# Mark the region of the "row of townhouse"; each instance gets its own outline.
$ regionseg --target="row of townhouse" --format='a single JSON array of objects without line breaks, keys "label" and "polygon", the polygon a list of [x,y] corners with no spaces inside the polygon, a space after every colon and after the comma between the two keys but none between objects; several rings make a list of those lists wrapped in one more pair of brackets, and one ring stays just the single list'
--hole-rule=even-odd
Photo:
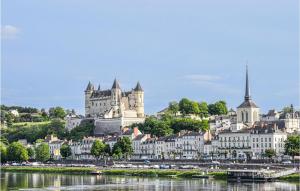
[{"label": "row of townhouse", "polygon": [[80,141],[75,142],[71,141],[68,142],[60,140],[54,137],[49,137],[45,140],[49,145],[51,157],[55,160],[61,159],[60,150],[61,145],[67,142],[70,146],[72,151],[72,160],[95,160],[91,153],[91,149],[93,142],[97,139],[101,140],[110,146],[111,150],[116,142],[123,137],[128,137],[132,142],[133,153],[131,158],[137,160],[154,159],[158,160],[163,159],[181,160],[210,158],[212,159],[217,157],[222,159],[233,158],[245,159],[246,158],[261,158],[267,149],[271,149],[275,150],[276,154],[280,155],[284,153],[284,144],[288,135],[283,128],[278,127],[276,123],[269,123],[261,124],[261,123],[251,128],[233,129],[224,130],[218,133],[218,135],[212,136],[209,131],[204,133],[200,132],[180,132],[179,134],[163,137],[156,138],[151,136],[150,134],[143,134],[135,128],[134,130],[129,129],[120,136],[115,136],[102,138],[96,137],[85,137]]},{"label": "row of townhouse", "polygon": [[156,138],[151,138],[149,134],[143,134],[139,135],[132,140],[133,150],[134,152],[131,159],[191,159],[195,159],[200,158],[201,154],[204,150],[204,143],[211,138],[210,132],[201,133],[199,132],[184,132],[177,135],[173,135],[164,137]]},{"label": "row of townhouse", "polygon": [[246,129],[242,129],[237,131],[227,130],[219,133],[217,137],[218,146],[218,150],[211,150],[210,153],[213,156],[219,156],[222,158],[260,158],[264,157],[265,152],[267,149],[271,149],[275,151],[277,155],[282,155],[284,152],[284,145],[287,138],[288,134],[285,129],[281,129],[275,124],[268,124],[264,126],[255,126],[252,128]]}]

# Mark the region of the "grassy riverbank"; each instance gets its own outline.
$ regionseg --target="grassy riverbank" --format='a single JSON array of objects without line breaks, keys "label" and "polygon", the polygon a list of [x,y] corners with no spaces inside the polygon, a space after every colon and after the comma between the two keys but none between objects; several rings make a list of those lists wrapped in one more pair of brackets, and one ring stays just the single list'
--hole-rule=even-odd
[{"label": "grassy riverbank", "polygon": [[[182,170],[173,170],[153,169],[106,169],[102,170],[99,170],[102,174],[107,175],[118,175],[139,176],[161,177],[172,177],[187,178],[195,176],[201,176],[203,172],[196,170],[188,170],[190,171]],[[89,174],[98,170],[97,168],[88,167],[28,167],[24,166],[26,167],[2,167],[1,170],[5,172],[5,171],[14,172],[29,172],[50,173],[57,173],[78,174]]]},{"label": "grassy riverbank", "polygon": [[[189,178],[198,177],[203,175],[201,171],[197,170],[175,170],[169,169],[171,170],[165,169],[106,169],[100,170],[96,168],[92,167],[25,167],[1,167],[1,171],[5,172],[27,172],[34,173],[32,172],[47,173],[53,173],[76,174],[90,174],[98,170],[100,172],[105,175],[117,175],[136,176],[159,177],[185,178]],[[300,182],[300,173],[297,173],[290,175],[279,178],[279,180],[283,181],[296,182]],[[213,177],[213,178],[219,180],[227,180],[227,172],[211,172],[206,175]]]},{"label": "grassy riverbank", "polygon": [[298,182],[299,184],[300,180],[300,173],[297,173],[293,174],[281,177],[278,179],[283,181]]},{"label": "grassy riverbank", "polygon": [[123,175],[138,176],[142,176],[161,177],[173,177],[186,178],[190,178],[194,176],[201,176],[202,174],[202,172],[201,171],[193,170],[188,171],[178,170],[171,170],[153,169],[124,169],[119,170],[115,169],[112,169],[108,170],[102,170],[103,174],[110,175]]},{"label": "grassy riverbank", "polygon": [[93,168],[85,167],[1,167],[1,171],[6,172],[27,172],[34,173],[32,172],[47,173],[59,173],[76,174],[89,174],[97,169]]}]

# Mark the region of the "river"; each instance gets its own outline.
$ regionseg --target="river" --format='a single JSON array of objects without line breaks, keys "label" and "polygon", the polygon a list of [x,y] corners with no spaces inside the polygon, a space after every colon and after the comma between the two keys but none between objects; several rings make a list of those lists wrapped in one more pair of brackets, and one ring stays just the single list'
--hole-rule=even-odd
[{"label": "river", "polygon": [[181,190],[186,191],[201,190],[224,191],[222,190],[231,191],[242,191],[246,190],[253,191],[263,191],[261,190],[274,191],[280,190],[293,191],[300,190],[300,185],[295,183],[281,182],[255,183],[227,183],[227,181],[214,180],[210,179],[183,179],[161,178],[134,177],[124,176],[113,176],[79,175],[54,174],[32,173],[24,173],[2,172],[1,175],[1,191],[12,190],[29,190],[38,191],[42,190],[57,191],[67,190],[65,191],[78,190],[120,190],[120,191],[127,190],[141,190],[156,191],[160,190],[169,191]]}]

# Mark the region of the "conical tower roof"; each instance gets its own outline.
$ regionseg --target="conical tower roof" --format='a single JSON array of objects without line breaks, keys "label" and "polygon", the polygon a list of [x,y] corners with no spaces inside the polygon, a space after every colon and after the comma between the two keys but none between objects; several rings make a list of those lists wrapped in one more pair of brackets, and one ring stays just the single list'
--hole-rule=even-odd
[{"label": "conical tower roof", "polygon": [[112,89],[120,89],[120,86],[117,80],[115,79],[113,84]]},{"label": "conical tower roof", "polygon": [[92,91],[93,90],[93,86],[91,82],[89,80],[89,82],[85,91]]},{"label": "conical tower roof", "polygon": [[135,88],[134,87],[134,91],[143,91],[143,90],[139,82],[137,82],[137,84]]}]

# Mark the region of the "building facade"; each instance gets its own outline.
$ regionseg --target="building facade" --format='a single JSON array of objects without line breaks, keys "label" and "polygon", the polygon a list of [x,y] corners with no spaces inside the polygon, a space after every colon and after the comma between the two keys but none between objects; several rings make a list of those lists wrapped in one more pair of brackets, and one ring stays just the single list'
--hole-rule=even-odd
[{"label": "building facade", "polygon": [[93,86],[90,81],[85,91],[85,113],[86,117],[114,118],[119,117],[137,117],[144,118],[144,92],[139,82],[137,84],[135,88],[130,91],[122,91],[120,86],[116,78],[111,89],[101,90],[100,85],[97,90]]}]

